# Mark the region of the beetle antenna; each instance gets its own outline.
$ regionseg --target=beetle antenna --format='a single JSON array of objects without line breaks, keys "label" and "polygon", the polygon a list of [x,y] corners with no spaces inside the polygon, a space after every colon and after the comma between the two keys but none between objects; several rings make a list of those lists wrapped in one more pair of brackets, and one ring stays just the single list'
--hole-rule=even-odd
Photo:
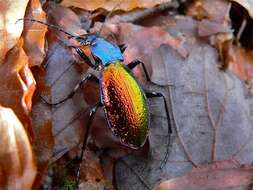
[{"label": "beetle antenna", "polygon": [[36,22],[47,26],[51,28],[55,29],[68,35],[72,37],[76,37],[76,36],[66,31],[62,28],[48,23],[38,20],[29,18],[20,18],[22,19],[18,19],[16,22],[16,23],[22,20],[27,21]]},{"label": "beetle antenna", "polygon": [[99,37],[105,24],[107,19],[110,17],[115,9],[120,6],[120,4],[124,1],[120,1],[120,2],[116,4],[113,8],[107,15],[98,33],[98,35]]}]

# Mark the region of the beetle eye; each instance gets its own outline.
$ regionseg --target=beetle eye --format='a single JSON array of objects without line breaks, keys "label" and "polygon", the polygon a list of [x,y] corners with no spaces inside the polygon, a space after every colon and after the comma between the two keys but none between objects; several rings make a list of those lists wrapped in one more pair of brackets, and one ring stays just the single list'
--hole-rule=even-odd
[{"label": "beetle eye", "polygon": [[89,40],[83,40],[79,42],[81,43],[79,44],[86,46],[91,45],[91,41]]},{"label": "beetle eye", "polygon": [[79,36],[75,39],[81,44],[79,45],[85,46],[87,46],[91,45],[91,41],[89,38],[88,40],[86,36]]}]

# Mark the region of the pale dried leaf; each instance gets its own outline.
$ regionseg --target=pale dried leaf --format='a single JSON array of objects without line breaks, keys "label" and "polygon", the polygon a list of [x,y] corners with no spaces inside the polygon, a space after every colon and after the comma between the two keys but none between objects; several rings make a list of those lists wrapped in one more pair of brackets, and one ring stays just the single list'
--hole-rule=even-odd
[{"label": "pale dried leaf", "polygon": [[194,168],[192,171],[181,177],[177,177],[167,181],[163,182],[153,190],[185,190],[183,189],[191,190],[202,189],[200,190],[220,189],[247,190],[248,185],[253,184],[253,170],[252,166],[245,167],[240,167],[231,161],[224,161],[220,162],[216,162],[212,164],[202,166],[198,168]]},{"label": "pale dried leaf", "polygon": [[0,104],[6,107],[12,108],[15,113],[20,120],[27,131],[28,135],[32,137],[32,132],[29,114],[31,110],[32,104],[32,97],[36,87],[36,83],[34,79],[33,75],[28,65],[28,59],[22,47],[23,45],[23,41],[24,40],[20,39],[16,46],[11,49],[7,54],[5,58],[5,63],[0,66],[0,76],[4,76],[0,78]]},{"label": "pale dried leaf", "polygon": [[0,154],[0,189],[11,190],[17,190],[24,189],[29,190],[32,188],[32,184],[35,177],[36,172],[36,168],[34,163],[34,159],[32,153],[32,148],[28,139],[28,137],[22,125],[11,109],[0,107],[0,137],[1,141]]},{"label": "pale dried leaf", "polygon": [[0,1],[0,53],[0,64],[2,64],[4,60],[5,56],[5,55],[9,49],[10,49],[15,45],[21,34],[23,29],[23,23],[21,22],[16,23],[16,21],[24,16],[26,7],[28,2],[28,0],[23,0],[17,1],[13,0],[10,0],[6,1]]}]

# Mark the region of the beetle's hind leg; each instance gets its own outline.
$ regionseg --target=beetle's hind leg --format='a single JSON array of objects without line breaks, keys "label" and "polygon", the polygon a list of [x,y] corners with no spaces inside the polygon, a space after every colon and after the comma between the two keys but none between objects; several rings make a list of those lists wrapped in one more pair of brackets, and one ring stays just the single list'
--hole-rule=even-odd
[{"label": "beetle's hind leg", "polygon": [[83,158],[85,150],[87,145],[89,133],[90,133],[90,129],[94,116],[97,111],[99,107],[102,107],[102,103],[98,102],[95,106],[91,108],[89,113],[89,117],[86,129],[84,134],[82,148],[81,153],[78,159],[78,166],[76,176],[76,185],[78,188],[80,177],[80,168]]},{"label": "beetle's hind leg", "polygon": [[59,101],[55,102],[50,102],[44,98],[44,97],[40,95],[40,97],[43,101],[44,102],[49,105],[54,106],[55,106],[64,102],[73,97],[80,87],[84,84],[89,80],[95,79],[98,83],[99,79],[97,77],[91,74],[86,75],[88,76],[83,77],[80,81],[73,89],[71,93],[69,93],[66,97]]},{"label": "beetle's hind leg", "polygon": [[168,129],[168,142],[166,150],[165,156],[161,164],[160,168],[163,168],[166,163],[167,162],[170,150],[171,142],[171,136],[172,132],[171,123],[169,112],[168,105],[166,100],[163,94],[159,92],[153,92],[145,91],[145,95],[146,93],[147,98],[162,97],[164,102],[165,110],[167,119]]}]

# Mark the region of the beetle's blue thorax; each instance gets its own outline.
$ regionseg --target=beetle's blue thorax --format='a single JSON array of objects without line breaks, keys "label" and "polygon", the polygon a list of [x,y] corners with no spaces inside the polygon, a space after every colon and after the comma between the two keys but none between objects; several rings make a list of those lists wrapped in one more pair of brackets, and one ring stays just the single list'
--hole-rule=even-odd
[{"label": "beetle's blue thorax", "polygon": [[109,42],[102,38],[95,35],[87,35],[87,41],[88,39],[91,43],[92,42],[90,46],[92,54],[96,57],[100,59],[101,63],[105,66],[110,63],[116,61],[123,61],[123,56],[121,52],[119,47],[116,44]]}]

